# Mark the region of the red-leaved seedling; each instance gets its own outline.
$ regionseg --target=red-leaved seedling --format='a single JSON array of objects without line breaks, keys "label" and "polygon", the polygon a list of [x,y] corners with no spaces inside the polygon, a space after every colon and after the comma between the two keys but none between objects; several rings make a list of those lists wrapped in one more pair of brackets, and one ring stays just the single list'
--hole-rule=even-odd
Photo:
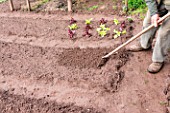
[{"label": "red-leaved seedling", "polygon": [[123,21],[120,26],[119,30],[122,31],[124,31],[122,30],[126,28],[126,24],[125,21]]},{"label": "red-leaved seedling", "polygon": [[93,35],[90,33],[89,34],[89,30],[93,28],[89,25],[86,25],[85,30],[85,34],[84,32],[83,36],[87,36],[87,34],[89,38],[90,37]]},{"label": "red-leaved seedling", "polygon": [[71,25],[77,22],[74,18],[71,18],[70,22],[70,26]]},{"label": "red-leaved seedling", "polygon": [[71,25],[69,25],[68,34],[71,39],[73,38],[75,34],[75,30],[78,28],[76,23],[77,21],[73,18],[72,17],[69,24]]},{"label": "red-leaved seedling", "polygon": [[91,21],[94,19],[92,18],[90,19],[85,20],[85,25],[86,23],[85,30],[85,34],[84,32],[83,36],[87,36],[87,34],[89,38],[90,37],[93,35],[90,33],[89,34],[89,30],[93,28],[89,25],[91,25]]},{"label": "red-leaved seedling", "polygon": [[99,22],[100,26],[102,24],[106,24],[108,21],[103,18],[101,18],[101,20]]}]

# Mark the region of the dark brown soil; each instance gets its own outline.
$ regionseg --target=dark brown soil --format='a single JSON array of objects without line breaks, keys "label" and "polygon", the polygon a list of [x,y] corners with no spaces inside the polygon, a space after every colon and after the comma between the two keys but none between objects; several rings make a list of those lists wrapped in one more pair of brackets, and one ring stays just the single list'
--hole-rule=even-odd
[{"label": "dark brown soil", "polygon": [[14,95],[9,93],[9,91],[0,91],[0,101],[1,105],[0,107],[1,113],[105,113],[105,111],[98,111],[93,108],[85,108],[77,106],[76,107],[73,103],[71,104],[65,104],[63,103],[59,104],[54,101],[48,101],[44,98],[36,99],[32,98],[25,98],[24,95]]},{"label": "dark brown soil", "polygon": [[[9,13],[7,3],[2,3],[0,7],[5,9],[0,10],[0,23],[0,78],[0,111],[3,113],[60,113],[163,113],[164,105],[167,99],[163,93],[165,86],[165,80],[170,73],[169,69],[170,65],[169,56],[165,64],[165,66],[160,73],[153,75],[146,71],[148,66],[151,62],[152,51],[134,53],[130,53],[122,49],[105,62],[98,69],[98,64],[102,60],[102,56],[109,52],[125,41],[130,37],[129,35],[133,35],[141,31],[142,22],[138,19],[134,18],[134,23],[127,23],[126,29],[128,33],[125,37],[120,37],[116,39],[113,39],[113,30],[120,27],[113,24],[113,19],[116,18],[122,22],[127,18],[124,16],[119,17],[115,15],[105,16],[98,10],[94,10],[94,12],[99,12],[99,15],[92,13],[92,15],[83,13],[81,14],[66,15],[59,12],[57,15],[41,14],[18,12]],[[96,32],[96,29],[99,25],[98,21],[103,17],[108,20],[107,26],[111,28],[111,30],[107,36],[103,38],[99,37]],[[77,34],[72,40],[68,36],[68,31],[69,20],[71,17],[76,18],[79,28],[76,32]],[[83,37],[82,34],[84,34],[83,28],[85,27],[84,20],[94,17],[92,25],[93,29],[89,32],[94,36],[90,37]],[[111,2],[102,1],[111,6]],[[96,4],[96,1],[92,1],[93,2],[92,6]],[[15,1],[16,5],[22,3]],[[112,11],[110,8],[107,12]]]},{"label": "dark brown soil", "polygon": [[62,54],[60,55],[59,62],[60,65],[68,66],[74,68],[81,68],[79,69],[86,68],[98,68],[98,66],[100,63],[102,59],[102,55],[103,56],[107,53],[111,51],[111,47],[110,49],[102,48],[103,49],[97,48],[91,48],[85,49],[75,48],[73,49],[68,49],[64,50]]}]

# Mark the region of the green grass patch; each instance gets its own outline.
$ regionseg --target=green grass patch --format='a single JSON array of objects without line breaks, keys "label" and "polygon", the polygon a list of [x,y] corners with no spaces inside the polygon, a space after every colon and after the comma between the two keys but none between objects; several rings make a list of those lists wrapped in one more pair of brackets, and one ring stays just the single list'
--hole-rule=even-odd
[{"label": "green grass patch", "polygon": [[136,15],[134,14],[138,14],[142,17],[140,18],[143,18],[143,15],[146,14],[146,13],[148,9],[144,0],[128,0],[128,6],[129,14]]},{"label": "green grass patch", "polygon": [[145,9],[146,8],[146,4],[144,0],[128,0],[128,8],[133,11],[133,10],[140,9]]},{"label": "green grass patch", "polygon": [[39,1],[37,5],[36,3],[36,5],[32,7],[32,10],[35,10],[40,7],[44,4],[49,2],[51,0],[40,0],[40,3]]},{"label": "green grass patch", "polygon": [[0,3],[8,1],[6,0],[0,0]]},{"label": "green grass patch", "polygon": [[100,6],[97,5],[95,5],[86,9],[89,11],[92,11],[98,8]]}]

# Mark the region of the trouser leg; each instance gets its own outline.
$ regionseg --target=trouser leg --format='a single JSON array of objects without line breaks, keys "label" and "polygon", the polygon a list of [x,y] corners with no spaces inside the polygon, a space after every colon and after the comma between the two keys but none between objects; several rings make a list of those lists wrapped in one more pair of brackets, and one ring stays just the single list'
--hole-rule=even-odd
[{"label": "trouser leg", "polygon": [[[140,42],[141,46],[145,49],[148,49],[151,45],[153,39],[158,28],[154,28],[156,27],[153,28],[147,32],[143,34],[140,38]],[[144,29],[151,25],[151,17],[149,11],[148,11],[146,16],[143,22],[143,29]]]},{"label": "trouser leg", "polygon": [[155,45],[153,52],[152,61],[155,62],[163,62],[167,53],[168,48],[170,48],[170,18],[169,18],[165,20],[160,27],[158,31],[158,35]]}]

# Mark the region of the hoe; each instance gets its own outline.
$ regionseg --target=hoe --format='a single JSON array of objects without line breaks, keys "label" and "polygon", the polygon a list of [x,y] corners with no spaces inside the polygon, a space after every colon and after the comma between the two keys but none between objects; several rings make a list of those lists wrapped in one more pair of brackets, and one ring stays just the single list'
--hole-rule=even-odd
[{"label": "hoe", "polygon": [[[149,26],[134,36],[127,41],[121,45],[119,46],[115,49],[109,53],[104,56],[103,56],[101,61],[98,65],[98,67],[100,67],[104,65],[108,60],[110,56],[116,52],[130,43],[139,37],[143,34],[145,33],[154,27],[153,23],[152,25]],[[158,23],[162,23],[163,21],[169,17],[170,17],[170,13],[167,14],[161,18],[158,22]]]}]

